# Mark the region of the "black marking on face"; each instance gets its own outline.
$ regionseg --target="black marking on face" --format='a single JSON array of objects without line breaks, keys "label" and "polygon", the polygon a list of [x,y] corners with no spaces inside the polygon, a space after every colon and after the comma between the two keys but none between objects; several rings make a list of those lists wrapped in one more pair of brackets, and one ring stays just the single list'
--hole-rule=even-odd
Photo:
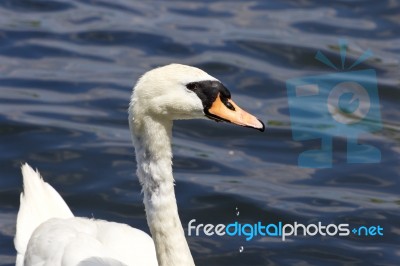
[{"label": "black marking on face", "polygon": [[257,118],[238,107],[231,99],[231,95],[229,91],[221,82],[217,81],[205,80],[206,81],[193,82],[186,85],[187,89],[193,91],[199,98],[202,101],[203,109],[205,116],[217,122],[229,122],[238,125],[256,129],[261,131],[265,131],[265,125]]},{"label": "black marking on face", "polygon": [[215,81],[205,80],[206,81],[192,82],[187,84],[186,87],[190,90],[196,93],[199,98],[201,99],[203,106],[205,114],[210,118],[219,122],[220,120],[226,121],[226,120],[214,115],[210,114],[208,111],[218,96],[218,94],[221,100],[227,108],[234,111],[235,109],[233,105],[227,100],[231,99],[231,95],[228,89],[219,81]]}]

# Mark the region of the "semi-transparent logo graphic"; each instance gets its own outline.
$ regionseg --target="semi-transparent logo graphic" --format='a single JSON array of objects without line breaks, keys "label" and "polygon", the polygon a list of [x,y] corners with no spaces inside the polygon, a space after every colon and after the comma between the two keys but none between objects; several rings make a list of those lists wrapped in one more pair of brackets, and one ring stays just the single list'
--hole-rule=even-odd
[{"label": "semi-transparent logo graphic", "polygon": [[328,74],[303,77],[287,80],[286,84],[293,139],[297,141],[302,141],[320,139],[321,143],[320,149],[303,151],[298,158],[299,167],[324,168],[332,167],[333,145],[333,137],[342,137],[347,138],[347,163],[376,163],[381,161],[381,151],[372,145],[358,143],[358,139],[361,134],[376,132],[382,129],[376,73],[375,69],[353,70],[352,69],[373,55],[368,49],[352,64],[346,63],[347,42],[342,39],[339,43],[341,65],[336,67],[322,52],[318,51],[315,58],[331,68],[333,72]]}]

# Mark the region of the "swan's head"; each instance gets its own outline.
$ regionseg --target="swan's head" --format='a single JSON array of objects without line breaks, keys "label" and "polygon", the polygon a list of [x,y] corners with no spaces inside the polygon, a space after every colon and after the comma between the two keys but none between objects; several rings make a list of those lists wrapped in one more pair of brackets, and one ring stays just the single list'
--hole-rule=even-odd
[{"label": "swan's head", "polygon": [[200,118],[208,118],[218,122],[222,121],[231,123],[242,126],[254,128],[261,131],[265,129],[263,122],[242,109],[232,101],[230,92],[220,81],[201,70],[197,68],[178,64],[172,64],[154,69],[144,74],[138,81],[133,92],[129,111],[132,119],[136,119],[141,116],[153,116],[151,117],[167,120]]}]

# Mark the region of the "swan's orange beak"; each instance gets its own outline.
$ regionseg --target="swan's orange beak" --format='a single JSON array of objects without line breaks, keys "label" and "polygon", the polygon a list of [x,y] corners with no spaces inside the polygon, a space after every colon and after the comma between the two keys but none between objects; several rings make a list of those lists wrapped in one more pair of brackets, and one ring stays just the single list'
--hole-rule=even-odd
[{"label": "swan's orange beak", "polygon": [[212,119],[219,121],[223,120],[234,124],[246,127],[250,127],[261,131],[262,133],[265,129],[265,124],[254,116],[240,108],[239,106],[230,99],[227,99],[224,104],[221,99],[219,94],[208,110],[207,116]]}]

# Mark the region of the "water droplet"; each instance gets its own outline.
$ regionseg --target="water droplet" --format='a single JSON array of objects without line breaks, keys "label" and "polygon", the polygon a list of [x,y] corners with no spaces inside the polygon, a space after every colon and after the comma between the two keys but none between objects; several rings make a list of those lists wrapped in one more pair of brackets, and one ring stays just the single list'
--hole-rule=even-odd
[{"label": "water droplet", "polygon": [[238,207],[235,208],[237,212],[238,208]]},{"label": "water droplet", "polygon": [[236,216],[239,216],[240,212],[238,210],[236,213]]},{"label": "water droplet", "polygon": [[242,246],[240,246],[239,251],[241,254],[244,250],[244,247]]}]

